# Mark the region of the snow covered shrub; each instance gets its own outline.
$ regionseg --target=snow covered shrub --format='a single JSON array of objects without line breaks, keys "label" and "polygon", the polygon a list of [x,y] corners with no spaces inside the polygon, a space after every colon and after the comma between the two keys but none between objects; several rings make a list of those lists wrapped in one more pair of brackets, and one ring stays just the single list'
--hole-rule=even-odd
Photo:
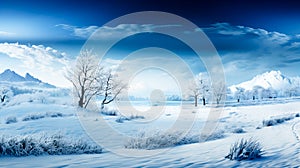
[{"label": "snow covered shrub", "polygon": [[283,123],[283,122],[288,121],[294,119],[294,116],[292,115],[289,116],[272,118],[268,120],[263,120],[263,126],[268,127],[268,126],[272,126]]},{"label": "snow covered shrub", "polygon": [[54,118],[59,117],[63,117],[64,115],[60,112],[47,112],[46,115],[48,117]]},{"label": "snow covered shrub", "polygon": [[122,116],[118,117],[116,120],[116,122],[121,123],[123,123],[125,121],[129,121],[137,119],[145,119],[145,117],[144,116],[136,115],[131,115],[130,117]]},{"label": "snow covered shrub", "polygon": [[40,119],[45,118],[45,115],[43,114],[29,114],[29,115],[24,117],[22,120],[23,121],[37,120]]},{"label": "snow covered shrub", "polygon": [[189,144],[194,143],[198,143],[199,141],[199,135],[189,135],[183,136],[185,132],[177,131],[166,132],[162,131],[152,131],[148,132],[139,132],[136,136],[131,138],[126,142],[124,146],[125,148],[136,149],[145,149],[149,150],[163,148],[171,147],[179,145]]},{"label": "snow covered shrub", "polygon": [[11,116],[7,118],[5,122],[7,124],[16,123],[17,122],[17,118],[13,116]]},{"label": "snow covered shrub", "polygon": [[125,144],[125,148],[140,149],[146,149],[148,150],[162,148],[171,147],[176,145],[180,139],[179,138],[181,137],[182,133],[180,132],[170,132],[154,131],[156,132],[151,132],[145,133],[147,132],[142,132],[138,133],[135,137],[129,139]]},{"label": "snow covered shrub", "polygon": [[242,139],[236,142],[231,146],[229,154],[225,157],[231,160],[239,160],[237,161],[246,160],[252,160],[258,158],[260,158],[262,155],[262,147],[260,143],[258,141],[251,138],[248,140]]},{"label": "snow covered shrub", "polygon": [[273,126],[277,124],[277,122],[275,120],[271,119],[269,120],[263,120],[263,126],[268,127],[269,126]]},{"label": "snow covered shrub", "polygon": [[21,120],[23,121],[27,121],[36,120],[48,117],[50,118],[63,117],[64,115],[62,113],[58,112],[48,112],[44,114],[30,114],[26,116]]},{"label": "snow covered shrub", "polygon": [[210,141],[220,139],[225,137],[225,132],[222,130],[217,130],[213,132],[208,134],[202,134],[201,137],[201,142]]},{"label": "snow covered shrub", "polygon": [[262,126],[257,126],[256,129],[262,129]]},{"label": "snow covered shrub", "polygon": [[181,139],[181,140],[176,143],[175,145],[182,145],[195,143],[199,143],[200,141],[200,135],[198,134],[189,134],[185,136]]},{"label": "snow covered shrub", "polygon": [[14,156],[18,157],[23,156],[36,155],[36,156],[45,154],[50,155],[57,155],[80,154],[84,154],[100,153],[102,152],[102,148],[98,146],[91,145],[83,140],[73,140],[67,137],[65,137],[60,134],[54,134],[49,136],[43,135],[36,135],[20,136],[10,137],[1,135],[0,140],[0,156]]},{"label": "snow covered shrub", "polygon": [[245,130],[244,132],[243,128],[237,128],[233,130],[232,133],[239,133],[237,134],[241,133],[245,133]]},{"label": "snow covered shrub", "polygon": [[105,108],[101,110],[101,114],[109,116],[117,116],[118,115],[118,111],[116,110],[112,110]]}]

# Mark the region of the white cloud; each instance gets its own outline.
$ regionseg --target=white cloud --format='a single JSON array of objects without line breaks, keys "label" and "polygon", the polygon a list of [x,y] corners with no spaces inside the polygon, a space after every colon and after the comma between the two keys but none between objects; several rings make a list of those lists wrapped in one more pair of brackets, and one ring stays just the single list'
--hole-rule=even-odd
[{"label": "white cloud", "polygon": [[243,26],[235,26],[228,23],[215,23],[217,24],[212,24],[211,27],[205,28],[203,28],[203,30],[209,33],[221,34],[222,35],[237,36],[256,35],[257,38],[262,40],[264,41],[268,41],[272,43],[281,44],[287,43],[291,38],[290,36],[282,33],[276,32],[270,32],[266,30],[259,28],[254,28]]},{"label": "white cloud", "polygon": [[[0,53],[4,54],[13,59],[19,60],[22,64],[11,65],[14,67],[11,69],[17,69],[32,73],[42,80],[50,83],[55,85],[62,86],[66,85],[66,81],[64,78],[64,69],[68,64],[69,60],[66,58],[66,54],[58,51],[50,47],[45,47],[42,45],[23,45],[16,43],[0,43]],[[5,64],[5,62],[1,62],[1,64]]]},{"label": "white cloud", "polygon": [[115,38],[126,35],[129,35],[141,32],[151,32],[155,29],[158,28],[163,28],[173,26],[180,26],[178,25],[163,25],[143,24],[120,24],[114,27],[105,26],[99,27],[101,26],[94,26],[80,27],[64,24],[58,24],[56,26],[69,31],[72,32],[72,35],[78,37],[83,38],[85,39],[90,37],[93,33],[97,31],[97,33],[93,35],[95,36],[93,37],[100,38]]},{"label": "white cloud", "polygon": [[96,26],[92,26],[84,27],[78,27],[70,25],[64,24],[59,24],[55,26],[60,27],[61,27],[61,28],[72,32],[72,35],[83,38],[87,38],[100,27]]},{"label": "white cloud", "polygon": [[292,44],[291,42],[290,48],[294,49],[299,48],[300,48],[300,42],[293,42]]}]

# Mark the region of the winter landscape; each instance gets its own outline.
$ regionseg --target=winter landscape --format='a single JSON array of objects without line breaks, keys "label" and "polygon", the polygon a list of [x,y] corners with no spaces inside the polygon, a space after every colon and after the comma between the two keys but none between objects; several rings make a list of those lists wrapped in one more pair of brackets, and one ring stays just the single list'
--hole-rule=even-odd
[{"label": "winter landscape", "polygon": [[[277,18],[275,14],[252,6],[250,2],[245,1],[246,6],[228,1],[227,8],[238,7],[253,14],[253,18],[260,16],[268,16],[265,22],[263,17],[255,22],[239,20],[236,12],[225,15],[229,11],[206,2],[193,4],[187,3],[162,4],[158,9],[155,2],[129,6],[133,12],[148,10],[152,12],[141,12],[130,14],[121,2],[116,3],[92,1],[74,3],[71,7],[69,2],[40,2],[32,0],[31,3],[18,2],[22,4],[3,1],[0,10],[0,167],[300,167],[300,38],[297,26],[284,26]],[[70,14],[62,12],[67,7],[75,11]],[[221,13],[208,15],[214,9],[218,9]],[[283,7],[275,4],[271,8],[275,10]],[[292,19],[285,22],[291,25],[295,23]],[[262,2],[261,7],[271,6]],[[153,11],[155,8],[166,12]],[[300,14],[296,9],[293,14]]]},{"label": "winter landscape", "polygon": [[[74,104],[70,90],[56,87],[41,81],[28,74],[24,78],[11,70],[5,70],[0,76],[3,100],[0,111],[1,117],[1,167],[12,166],[16,167],[33,166],[62,167],[66,165],[73,167],[88,167],[111,166],[116,167],[120,164],[131,167],[152,166],[158,167],[167,165],[174,167],[223,166],[229,167],[236,166],[254,167],[269,166],[274,167],[299,166],[299,147],[300,123],[299,78],[290,78],[285,76],[278,71],[273,71],[258,75],[251,80],[228,88],[227,100],[225,104],[224,110],[218,120],[218,125],[216,129],[206,140],[201,141],[199,131],[207,120],[210,110],[210,102],[205,106],[194,107],[194,101],[185,100],[181,101],[167,101],[164,113],[153,123],[135,122],[139,120],[147,120],[146,115],[135,119],[124,119],[114,110],[112,105],[102,114],[105,120],[121,131],[132,135],[133,139],[122,142],[124,150],[131,152],[138,150],[161,150],[161,148],[171,148],[154,156],[137,158],[121,156],[103,149],[90,139],[81,125],[77,115],[77,108]],[[259,159],[242,162],[234,161],[225,158],[229,151],[231,145],[236,141],[243,138],[248,139],[253,137],[262,145],[263,156]],[[196,116],[196,120],[188,135],[183,139],[176,141],[180,134],[180,130],[173,132],[164,132],[164,130],[177,119],[180,105],[183,109],[183,116],[187,118]],[[151,138],[153,142],[135,138],[145,133],[147,138]],[[144,99],[137,103],[138,108],[147,108]],[[49,150],[39,149],[48,146]],[[38,149],[34,145],[41,145]],[[257,97],[253,101],[253,95]]]}]

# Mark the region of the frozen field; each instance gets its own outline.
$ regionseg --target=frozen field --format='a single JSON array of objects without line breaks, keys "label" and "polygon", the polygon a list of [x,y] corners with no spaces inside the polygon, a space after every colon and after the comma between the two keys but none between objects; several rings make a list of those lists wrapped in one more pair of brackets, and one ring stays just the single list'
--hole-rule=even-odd
[{"label": "frozen field", "polygon": [[[256,105],[247,104],[241,105],[226,105],[221,115],[217,120],[218,124],[213,137],[207,141],[188,144],[179,145],[167,148],[147,150],[143,149],[125,149],[126,139],[120,139],[119,144],[116,148],[124,153],[128,153],[128,156],[122,156],[109,151],[104,148],[102,154],[59,155],[51,155],[16,157],[5,156],[0,158],[0,167],[108,167],[179,167],[236,167],[240,166],[245,167],[300,167],[300,147],[299,143],[300,135],[300,118],[295,114],[300,113],[300,101],[296,100],[290,100],[285,102],[279,102]],[[0,112],[0,131],[2,136],[28,135],[53,134],[59,132],[70,138],[76,139],[80,138],[87,142],[92,144],[93,142],[87,135],[80,123],[76,109],[72,107],[68,97],[57,97],[54,101],[45,103],[44,101],[20,102],[12,106],[1,107]],[[111,116],[103,115],[104,120],[115,130],[129,136],[133,136],[142,131],[146,133],[156,130],[164,131],[174,124],[179,114],[179,106],[175,104],[168,104],[160,114],[155,113],[161,106],[156,106],[146,113],[129,112],[126,114],[144,116],[144,118],[139,118],[132,120],[125,120],[118,123],[120,116]],[[243,137],[248,138],[252,137],[258,140],[262,144],[264,152],[263,157],[256,160],[246,161],[233,161],[223,158],[228,154],[230,146],[237,140]],[[204,107],[194,108],[191,103],[183,103],[181,116],[183,123],[189,124],[195,116],[195,121],[189,133],[193,135],[200,135],[203,127],[207,120],[210,110],[210,106]],[[274,118],[279,118],[290,117],[290,120],[271,126],[264,126],[262,121]],[[155,155],[146,157],[130,157],[130,153],[149,152],[159,152]],[[101,124],[94,129],[102,133],[98,134],[105,136],[110,134],[108,131],[101,129]],[[33,114],[38,114],[43,117],[32,120],[23,119]],[[9,117],[15,117],[17,121],[7,124],[6,122]],[[93,117],[89,122],[102,122]],[[185,125],[176,125],[176,128],[185,128]],[[143,105],[139,105],[140,109],[148,110]]]}]

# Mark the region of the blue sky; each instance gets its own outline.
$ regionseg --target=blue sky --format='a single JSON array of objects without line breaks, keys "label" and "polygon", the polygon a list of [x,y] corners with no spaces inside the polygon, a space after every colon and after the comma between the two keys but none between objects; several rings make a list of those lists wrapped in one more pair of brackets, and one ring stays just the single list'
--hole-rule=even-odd
[{"label": "blue sky", "polygon": [[[71,64],[86,40],[96,30],[100,30],[102,38],[109,40],[116,37],[120,34],[141,31],[145,29],[155,30],[157,25],[143,25],[125,24],[112,27],[103,27],[102,25],[111,20],[128,13],[149,10],[163,11],[173,13],[186,18],[198,25],[207,35],[215,46],[222,60],[228,85],[235,84],[248,80],[260,73],[272,70],[279,70],[289,76],[300,76],[300,11],[297,7],[299,3],[291,1],[263,1],[231,1],[221,2],[217,1],[193,2],[186,2],[172,1],[172,3],[153,1],[145,1],[141,3],[135,0],[131,1],[78,1],[16,1],[0,0],[0,71],[10,68],[21,74],[28,72],[45,81],[60,86],[69,86],[68,82],[64,78],[65,68]],[[203,63],[195,61],[195,55],[190,49],[179,41],[166,36],[151,33],[138,35],[123,40],[110,53],[110,62],[117,62],[132,51],[146,47],[160,47],[170,50],[178,55],[189,64],[195,74],[205,71]],[[197,30],[190,32],[181,32],[189,35],[197,34]],[[152,53],[154,59],[157,53]]]}]

